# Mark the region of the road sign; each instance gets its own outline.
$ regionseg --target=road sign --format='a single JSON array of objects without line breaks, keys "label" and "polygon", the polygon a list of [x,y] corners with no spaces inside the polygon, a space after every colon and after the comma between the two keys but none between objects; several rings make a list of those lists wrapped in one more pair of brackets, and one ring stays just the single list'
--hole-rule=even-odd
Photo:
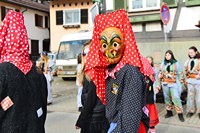
[{"label": "road sign", "polygon": [[170,12],[169,7],[165,4],[167,3],[163,3],[160,10],[161,19],[164,24],[167,25],[170,20]]}]

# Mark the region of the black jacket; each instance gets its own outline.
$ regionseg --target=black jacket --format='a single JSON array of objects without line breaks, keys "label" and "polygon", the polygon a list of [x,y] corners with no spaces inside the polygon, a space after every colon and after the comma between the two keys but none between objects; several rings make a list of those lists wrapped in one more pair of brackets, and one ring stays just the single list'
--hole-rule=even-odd
[{"label": "black jacket", "polygon": [[154,104],[155,103],[154,98],[154,92],[153,83],[149,77],[147,76],[145,77],[146,83],[146,104]]},{"label": "black jacket", "polygon": [[45,133],[44,125],[45,123],[46,116],[47,110],[46,105],[47,107],[47,87],[46,80],[43,74],[42,73],[38,73],[35,66],[33,66],[31,70],[26,75],[16,67],[12,64],[7,62],[5,63],[0,63],[0,101],[4,100],[5,97],[9,96],[12,101],[14,104],[8,110],[4,111],[0,105],[0,133]]},{"label": "black jacket", "polygon": [[102,104],[101,100],[97,97],[96,92],[96,88],[95,84],[91,81],[89,81],[84,77],[83,87],[82,96],[82,100],[83,108],[79,117],[77,121],[76,126],[83,128],[87,122],[91,120],[92,118],[97,117],[95,118],[100,117],[105,118],[105,105]]}]

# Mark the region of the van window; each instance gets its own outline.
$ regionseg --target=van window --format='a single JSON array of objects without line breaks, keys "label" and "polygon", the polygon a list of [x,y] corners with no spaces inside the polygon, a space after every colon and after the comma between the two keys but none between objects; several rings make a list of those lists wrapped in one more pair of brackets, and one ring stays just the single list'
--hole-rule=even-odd
[{"label": "van window", "polygon": [[74,59],[76,59],[78,54],[81,53],[83,46],[83,44],[87,41],[89,40],[76,40],[74,41],[70,41],[62,42],[60,43],[60,47],[58,53],[58,60]]}]

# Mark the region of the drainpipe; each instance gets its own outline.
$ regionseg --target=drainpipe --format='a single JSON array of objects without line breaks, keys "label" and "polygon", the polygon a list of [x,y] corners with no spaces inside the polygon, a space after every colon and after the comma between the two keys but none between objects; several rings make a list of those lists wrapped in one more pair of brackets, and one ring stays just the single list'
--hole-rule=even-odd
[{"label": "drainpipe", "polygon": [[22,11],[22,14],[28,10],[26,7],[24,11]]}]

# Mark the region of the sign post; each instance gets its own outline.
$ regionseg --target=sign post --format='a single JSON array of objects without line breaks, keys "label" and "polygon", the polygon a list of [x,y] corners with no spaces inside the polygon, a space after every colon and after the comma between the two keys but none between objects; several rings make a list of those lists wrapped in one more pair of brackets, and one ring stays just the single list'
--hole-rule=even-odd
[{"label": "sign post", "polygon": [[170,12],[169,7],[165,4],[167,3],[163,3],[161,7],[160,12],[161,19],[164,25],[164,30],[165,42],[167,42],[167,31],[168,33],[167,26],[168,22],[169,24],[170,18]]}]

